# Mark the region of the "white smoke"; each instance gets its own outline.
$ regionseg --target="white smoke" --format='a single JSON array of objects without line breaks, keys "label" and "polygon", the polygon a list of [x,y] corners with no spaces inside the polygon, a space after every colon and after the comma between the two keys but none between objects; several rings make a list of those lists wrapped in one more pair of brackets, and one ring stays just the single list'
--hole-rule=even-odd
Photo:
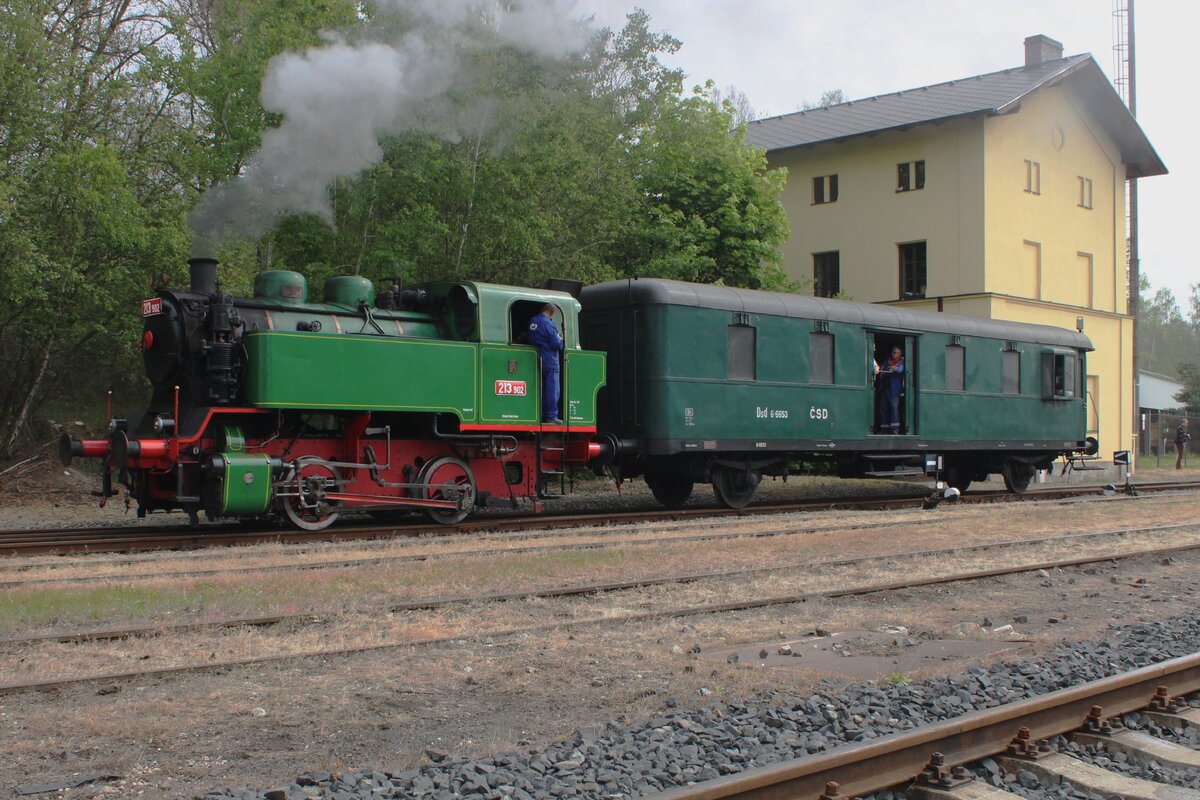
[{"label": "white smoke", "polygon": [[404,33],[389,41],[373,30],[355,40],[331,34],[329,43],[298,53],[284,53],[270,60],[260,91],[264,109],[282,116],[280,125],[265,132],[261,146],[241,174],[208,191],[191,217],[198,252],[212,254],[227,235],[261,236],[285,214],[312,213],[333,224],[328,190],[337,178],[355,176],[382,159],[381,136],[419,129],[454,140],[466,119],[478,129],[492,101],[478,97],[479,109],[453,109],[447,99],[460,78],[466,56],[498,42],[547,59],[561,59],[584,48],[590,34],[588,23],[574,15],[575,0],[523,0],[517,5],[497,0],[385,0],[377,13],[402,17]]}]

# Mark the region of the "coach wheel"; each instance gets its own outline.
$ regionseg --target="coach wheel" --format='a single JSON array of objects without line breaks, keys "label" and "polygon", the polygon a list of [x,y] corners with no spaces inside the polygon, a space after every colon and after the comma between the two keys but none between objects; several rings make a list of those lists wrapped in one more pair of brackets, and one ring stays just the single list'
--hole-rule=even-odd
[{"label": "coach wheel", "polygon": [[1028,487],[1034,475],[1034,468],[1028,464],[1012,461],[1007,461],[1004,466],[1003,477],[1006,488],[1013,493],[1023,493]]},{"label": "coach wheel", "polygon": [[952,462],[947,464],[944,474],[945,483],[961,492],[966,492],[972,481],[972,472],[966,469],[962,466]]},{"label": "coach wheel", "polygon": [[670,473],[656,474],[647,473],[644,478],[656,500],[665,507],[674,509],[682,506],[691,496],[694,486],[693,480],[685,474],[674,474]]},{"label": "coach wheel", "polygon": [[433,521],[443,524],[455,524],[465,519],[473,510],[476,492],[474,475],[468,465],[459,459],[447,456],[431,459],[422,467],[416,482],[422,485],[418,495],[424,499],[456,501],[456,508],[426,508],[426,512]]},{"label": "coach wheel", "polygon": [[294,469],[284,481],[285,493],[282,499],[283,511],[291,523],[302,530],[317,531],[328,527],[338,518],[337,501],[331,501],[325,498],[327,490],[338,490],[338,477],[333,467],[323,462],[302,462],[297,473]]},{"label": "coach wheel", "polygon": [[732,509],[740,509],[746,506],[753,496],[761,480],[761,474],[757,472],[720,467],[714,467],[712,471],[712,483],[715,495],[719,502]]}]

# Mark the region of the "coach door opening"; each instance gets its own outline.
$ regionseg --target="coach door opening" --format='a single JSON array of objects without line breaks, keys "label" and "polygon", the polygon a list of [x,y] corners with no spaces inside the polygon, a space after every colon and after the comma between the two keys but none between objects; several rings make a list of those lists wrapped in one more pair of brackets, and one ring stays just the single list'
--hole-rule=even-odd
[{"label": "coach door opening", "polygon": [[875,333],[872,337],[872,355],[870,368],[873,374],[874,399],[872,433],[880,435],[906,435],[915,432],[915,407],[912,374],[912,369],[915,341],[913,337],[887,333]]}]

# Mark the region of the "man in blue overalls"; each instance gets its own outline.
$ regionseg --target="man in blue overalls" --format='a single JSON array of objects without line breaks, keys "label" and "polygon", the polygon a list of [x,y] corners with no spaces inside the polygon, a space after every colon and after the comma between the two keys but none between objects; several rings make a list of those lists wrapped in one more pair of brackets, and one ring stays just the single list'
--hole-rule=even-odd
[{"label": "man in blue overalls", "polygon": [[892,347],[891,357],[879,371],[883,398],[882,419],[881,432],[887,434],[898,434],[900,427],[900,400],[903,392],[905,367],[903,353],[900,347]]},{"label": "man in blue overalls", "polygon": [[557,425],[563,424],[558,412],[560,393],[560,352],[564,346],[564,341],[553,321],[554,308],[553,304],[546,304],[539,313],[530,320],[527,342],[538,348],[541,361],[543,412],[543,420],[546,424]]}]

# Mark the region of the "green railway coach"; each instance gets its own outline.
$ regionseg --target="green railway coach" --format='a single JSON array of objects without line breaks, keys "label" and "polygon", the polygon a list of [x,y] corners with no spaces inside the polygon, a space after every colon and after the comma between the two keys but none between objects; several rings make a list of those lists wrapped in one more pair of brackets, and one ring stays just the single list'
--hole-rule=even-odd
[{"label": "green railway coach", "polygon": [[[608,352],[608,374],[599,428],[613,440],[623,475],[643,475],[659,500],[671,506],[685,502],[696,482],[711,482],[719,499],[735,508],[748,502],[762,475],[787,475],[794,460],[833,460],[842,476],[894,476],[940,468],[949,483],[959,488],[1001,472],[1012,491],[1023,491],[1037,469],[1049,466],[1060,454],[1096,449],[1096,442],[1086,440],[1086,353],[1093,348],[1084,334],[1052,327],[910,311],[903,308],[652,279],[607,282],[582,290],[584,346]],[[885,363],[895,347],[901,351],[906,365],[895,431],[881,426],[881,392],[874,365]]]}]

